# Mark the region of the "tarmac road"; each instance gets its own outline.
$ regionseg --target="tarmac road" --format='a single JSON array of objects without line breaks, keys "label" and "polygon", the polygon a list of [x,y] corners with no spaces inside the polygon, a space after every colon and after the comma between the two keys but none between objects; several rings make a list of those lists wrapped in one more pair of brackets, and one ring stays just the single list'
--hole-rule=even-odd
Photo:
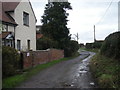
[{"label": "tarmac road", "polygon": [[[80,51],[80,56],[74,59],[68,60],[69,61],[64,61],[54,65],[54,66],[51,67],[44,70],[43,70],[36,75],[32,77],[28,80],[24,82],[19,86],[16,88],[80,88],[80,90],[84,89],[85,88],[93,88],[97,87],[95,83],[93,78],[92,77],[88,67],[90,59],[94,54],[95,56],[95,53],[90,52],[86,51],[82,51],[81,53]],[[89,56],[86,58],[84,57]]]}]

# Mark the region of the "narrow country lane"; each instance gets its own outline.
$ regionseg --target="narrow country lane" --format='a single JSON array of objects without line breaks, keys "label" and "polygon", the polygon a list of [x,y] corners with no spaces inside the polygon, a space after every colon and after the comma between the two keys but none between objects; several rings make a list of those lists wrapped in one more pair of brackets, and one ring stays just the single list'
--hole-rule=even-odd
[{"label": "narrow country lane", "polygon": [[[40,72],[36,75],[32,77],[28,80],[23,83],[19,86],[16,88],[82,88],[80,89],[85,88],[92,88],[96,87],[96,83],[95,85],[93,78],[91,77],[91,73],[90,73],[88,65],[91,57],[96,54],[91,52],[86,51],[82,51],[80,54],[80,56],[74,59],[73,59],[66,61],[61,62],[55,65]],[[90,56],[86,58],[84,57],[88,56],[89,53],[90,55]]]}]

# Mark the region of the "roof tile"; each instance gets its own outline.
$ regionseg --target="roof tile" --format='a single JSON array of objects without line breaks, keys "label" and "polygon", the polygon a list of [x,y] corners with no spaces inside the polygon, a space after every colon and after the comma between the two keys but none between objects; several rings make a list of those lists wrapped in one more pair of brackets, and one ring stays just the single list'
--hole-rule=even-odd
[{"label": "roof tile", "polygon": [[0,12],[3,14],[0,14],[0,20],[4,22],[15,24],[16,24],[16,23],[13,18],[11,18],[9,14],[6,12],[10,11],[14,11],[17,6],[20,2],[0,2],[0,7],[2,7],[2,9],[0,9]]}]

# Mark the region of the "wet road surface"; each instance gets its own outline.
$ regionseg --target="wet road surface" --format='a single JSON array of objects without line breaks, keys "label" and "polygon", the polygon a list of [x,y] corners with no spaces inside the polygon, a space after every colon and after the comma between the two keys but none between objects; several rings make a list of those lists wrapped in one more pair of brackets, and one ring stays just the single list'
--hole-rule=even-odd
[{"label": "wet road surface", "polygon": [[[96,85],[92,77],[91,78],[91,73],[90,73],[88,65],[91,57],[96,54],[94,53],[85,51],[81,51],[83,52],[80,52],[80,56],[74,59],[73,59],[66,61],[61,62],[51,67],[44,70],[43,70],[36,75],[32,77],[28,80],[24,82],[19,86],[16,88],[82,88],[80,89],[85,88],[92,88],[96,87]],[[89,56],[86,58],[84,57]]]}]

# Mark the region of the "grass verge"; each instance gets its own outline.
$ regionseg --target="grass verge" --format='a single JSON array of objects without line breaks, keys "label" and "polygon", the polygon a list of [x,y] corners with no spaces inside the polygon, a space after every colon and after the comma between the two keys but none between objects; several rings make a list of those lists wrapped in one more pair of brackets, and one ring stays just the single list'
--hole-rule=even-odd
[{"label": "grass verge", "polygon": [[27,70],[26,69],[24,73],[13,76],[3,79],[2,84],[2,88],[13,88],[18,85],[24,81],[28,79],[32,76],[36,74],[42,70],[54,65],[62,61],[64,61],[72,59],[78,56],[80,54],[76,53],[73,57],[62,58],[62,59],[52,61],[45,64],[41,64],[33,68],[31,68]]},{"label": "grass verge", "polygon": [[120,79],[120,63],[116,60],[114,60],[112,59],[99,54],[99,53],[95,55],[92,59],[90,63],[90,68],[93,75],[98,83],[98,84],[101,89],[101,87],[104,88],[120,88],[120,81],[119,83]]},{"label": "grass verge", "polygon": [[98,53],[100,49],[90,49],[84,48],[80,48],[80,50],[84,50],[92,52]]}]

